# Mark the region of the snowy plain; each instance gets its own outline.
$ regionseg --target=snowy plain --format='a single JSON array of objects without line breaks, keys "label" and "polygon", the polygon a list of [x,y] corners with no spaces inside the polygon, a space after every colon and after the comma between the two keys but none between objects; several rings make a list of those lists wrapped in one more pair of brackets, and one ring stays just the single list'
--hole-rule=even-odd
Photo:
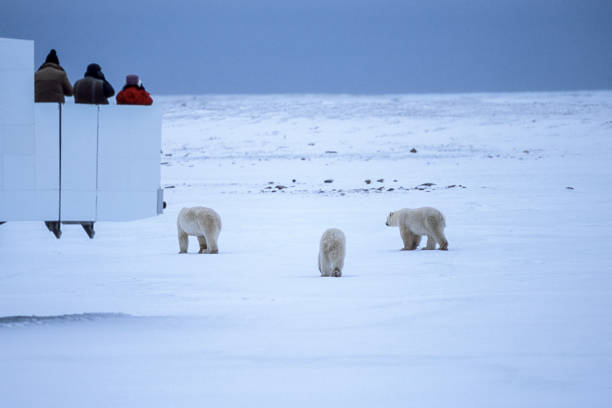
[{"label": "snowy plain", "polygon": [[[349,95],[171,96],[155,98],[164,110],[161,163],[167,210],[159,217],[124,223],[97,223],[94,241],[76,226],[66,226],[59,241],[40,223],[8,223],[0,226],[0,407],[191,407],[195,406],[498,407],[609,407],[612,402],[612,263],[612,91],[560,93],[354,96]],[[389,210],[427,205],[439,208],[447,218],[448,251],[403,251],[398,229],[384,226]],[[191,237],[189,254],[179,256],[175,219],[181,207],[198,205],[214,207],[223,218],[219,255],[197,254],[197,241]],[[320,278],[317,268],[318,241],[325,228],[340,227],[347,237],[347,257],[342,278]]]}]

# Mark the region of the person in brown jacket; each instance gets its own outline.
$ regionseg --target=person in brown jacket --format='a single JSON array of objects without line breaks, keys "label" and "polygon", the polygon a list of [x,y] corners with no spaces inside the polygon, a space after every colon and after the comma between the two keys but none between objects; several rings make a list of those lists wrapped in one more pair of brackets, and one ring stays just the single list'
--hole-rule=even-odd
[{"label": "person in brown jacket", "polygon": [[35,102],[54,102],[65,103],[65,96],[73,96],[73,89],[64,70],[59,64],[59,60],[56,53],[56,50],[52,49],[47,56],[45,62],[35,73]]},{"label": "person in brown jacket", "polygon": [[106,80],[100,66],[94,63],[88,65],[87,70],[83,78],[74,83],[74,91],[75,103],[90,104],[108,104],[107,98],[112,97],[115,92],[112,86]]}]

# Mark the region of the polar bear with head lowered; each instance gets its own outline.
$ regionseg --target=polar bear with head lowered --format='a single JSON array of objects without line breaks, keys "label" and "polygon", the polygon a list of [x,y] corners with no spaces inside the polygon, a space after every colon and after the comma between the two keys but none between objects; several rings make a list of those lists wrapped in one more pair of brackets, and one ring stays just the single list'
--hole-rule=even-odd
[{"label": "polar bear with head lowered", "polygon": [[345,235],[340,229],[332,228],[325,231],[322,236],[320,242],[320,249],[318,259],[319,270],[322,277],[341,277],[345,254]]},{"label": "polar bear with head lowered", "polygon": [[440,250],[448,250],[448,242],[444,234],[444,229],[446,225],[444,215],[438,210],[431,207],[423,207],[421,208],[411,209],[405,208],[390,213],[387,218],[386,226],[399,226],[401,235],[404,245],[403,250],[413,250],[417,248],[420,242],[422,235],[427,235],[428,238],[426,247],[422,249],[431,250],[436,249],[437,242]]},{"label": "polar bear with head lowered", "polygon": [[200,246],[199,253],[205,253],[214,254],[218,253],[218,246],[217,242],[222,226],[221,219],[218,213],[211,208],[203,207],[194,207],[181,209],[177,218],[177,225],[180,253],[186,253],[188,248],[188,235],[197,236]]}]

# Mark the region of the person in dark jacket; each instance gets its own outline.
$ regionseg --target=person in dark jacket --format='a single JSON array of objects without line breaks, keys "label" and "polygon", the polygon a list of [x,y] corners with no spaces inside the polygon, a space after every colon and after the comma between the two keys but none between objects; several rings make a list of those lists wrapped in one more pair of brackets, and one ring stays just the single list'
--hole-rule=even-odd
[{"label": "person in dark jacket", "polygon": [[117,104],[146,105],[152,105],[153,101],[149,93],[145,89],[137,75],[127,75],[126,80],[126,84],[116,97]]},{"label": "person in dark jacket", "polygon": [[112,97],[115,92],[112,86],[105,78],[100,66],[97,64],[93,63],[87,66],[87,70],[83,78],[77,81],[74,85],[74,91],[75,103],[90,104],[108,104],[107,98]]},{"label": "person in dark jacket", "polygon": [[55,49],[52,49],[47,56],[45,61],[35,73],[35,102],[54,102],[65,103],[65,96],[73,96],[73,88],[64,69],[60,66],[58,57]]}]

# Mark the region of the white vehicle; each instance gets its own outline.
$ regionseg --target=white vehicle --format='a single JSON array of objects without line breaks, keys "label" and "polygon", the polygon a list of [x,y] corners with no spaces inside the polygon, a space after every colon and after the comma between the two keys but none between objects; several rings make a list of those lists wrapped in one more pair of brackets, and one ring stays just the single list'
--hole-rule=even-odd
[{"label": "white vehicle", "polygon": [[161,112],[157,106],[110,105],[94,105],[74,104],[70,97],[65,103],[34,103],[34,41],[0,38],[0,114],[0,224],[9,221],[43,221],[58,239],[61,235],[61,224],[81,224],[91,239],[94,235],[94,223],[98,221],[124,221],[155,216],[162,213],[163,197],[160,181]]}]

